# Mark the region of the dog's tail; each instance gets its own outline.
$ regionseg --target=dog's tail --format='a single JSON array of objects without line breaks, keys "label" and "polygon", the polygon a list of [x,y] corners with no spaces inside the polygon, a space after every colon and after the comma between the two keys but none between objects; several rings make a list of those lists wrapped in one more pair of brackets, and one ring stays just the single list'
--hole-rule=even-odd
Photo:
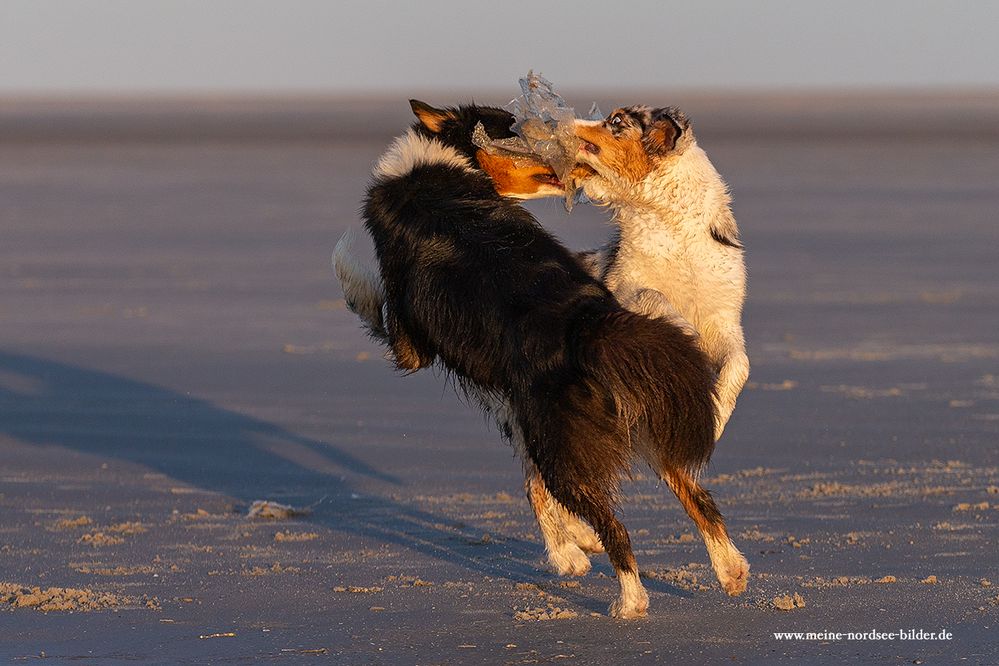
[{"label": "dog's tail", "polygon": [[603,315],[582,326],[575,345],[578,363],[595,384],[594,390],[603,389],[606,400],[612,400],[616,411],[638,436],[631,444],[632,453],[641,455],[660,476],[670,469],[682,469],[695,475],[707,464],[714,449],[715,400],[715,374],[706,355],[686,332],[664,319],[653,319],[621,309]]},{"label": "dog's tail", "polygon": [[353,231],[347,230],[341,237],[337,243],[332,256],[332,264],[343,291],[347,307],[358,316],[372,337],[384,341],[388,339],[384,318],[385,295],[380,277],[357,261],[351,253],[353,241]]}]

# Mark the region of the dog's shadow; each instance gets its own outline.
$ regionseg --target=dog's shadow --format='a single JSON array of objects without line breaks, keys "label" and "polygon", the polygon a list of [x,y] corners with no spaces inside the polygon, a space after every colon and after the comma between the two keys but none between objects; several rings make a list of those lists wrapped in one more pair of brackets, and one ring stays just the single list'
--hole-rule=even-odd
[{"label": "dog's shadow", "polygon": [[[388,497],[357,493],[345,473],[400,485],[402,481],[375,468],[331,443],[304,437],[279,426],[216,406],[211,403],[143,382],[31,356],[0,352],[0,432],[24,444],[61,447],[91,455],[121,459],[164,474],[173,479],[224,495],[246,505],[255,500],[274,496],[303,505],[322,499],[307,520],[331,529],[402,547],[486,576],[520,582],[538,582],[565,598],[597,613],[606,611],[606,602],[557,586],[557,577],[543,570],[541,545],[505,534],[484,541],[483,530]],[[649,580],[650,590],[684,597],[690,594],[663,582]],[[271,452],[283,446],[295,448],[297,456],[284,456]],[[608,565],[596,563],[593,571],[612,571]]]}]

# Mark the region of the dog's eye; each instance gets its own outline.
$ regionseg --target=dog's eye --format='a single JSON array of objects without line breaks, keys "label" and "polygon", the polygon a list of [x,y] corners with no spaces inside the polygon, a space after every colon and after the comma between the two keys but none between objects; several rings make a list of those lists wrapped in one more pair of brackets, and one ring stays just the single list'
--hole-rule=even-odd
[{"label": "dog's eye", "polygon": [[615,115],[610,119],[609,124],[612,126],[616,126],[620,125],[623,121],[623,117],[620,115]]}]

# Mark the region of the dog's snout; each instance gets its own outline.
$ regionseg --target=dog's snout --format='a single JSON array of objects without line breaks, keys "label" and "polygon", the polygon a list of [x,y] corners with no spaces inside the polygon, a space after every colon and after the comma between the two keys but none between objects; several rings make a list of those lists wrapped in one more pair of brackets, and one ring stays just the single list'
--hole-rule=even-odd
[{"label": "dog's snout", "polygon": [[602,121],[585,121],[577,120],[575,123],[575,133],[580,142],[579,151],[586,152],[594,155],[600,153],[600,146],[594,142],[597,132],[602,126]]}]

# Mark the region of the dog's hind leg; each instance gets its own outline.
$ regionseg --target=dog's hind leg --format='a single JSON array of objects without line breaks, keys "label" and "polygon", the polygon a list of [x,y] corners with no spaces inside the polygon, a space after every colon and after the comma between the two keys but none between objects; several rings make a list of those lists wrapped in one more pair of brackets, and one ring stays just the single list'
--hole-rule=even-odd
[{"label": "dog's hind leg", "polygon": [[605,550],[599,538],[593,529],[577,516],[573,514],[556,502],[552,500],[561,512],[561,516],[565,527],[573,541],[584,553],[591,554],[604,553]]},{"label": "dog's hind leg", "polygon": [[606,394],[582,384],[556,386],[536,385],[534,395],[557,395],[554,401],[525,400],[513,409],[523,433],[525,449],[551,497],[571,513],[586,521],[598,536],[618,577],[621,592],[610,608],[610,615],[624,619],[643,617],[647,613],[648,595],[641,583],[628,532],[614,513],[614,496],[620,476],[627,470],[633,455],[628,431],[616,407]]},{"label": "dog's hind leg", "polygon": [[703,538],[714,570],[723,589],[731,596],[739,595],[746,589],[749,573],[749,564],[732,542],[728,535],[723,518],[709,492],[702,487],[684,469],[668,469],[662,476],[680,501],[688,515],[695,523]]},{"label": "dog's hind leg", "polygon": [[555,500],[550,494],[533,464],[527,463],[526,490],[540,528],[545,545],[548,561],[560,575],[583,576],[591,569],[590,559],[576,540],[572,527],[577,525],[586,528],[594,541],[599,545],[599,540],[592,531]]},{"label": "dog's hind leg", "polygon": [[631,619],[645,616],[648,608],[648,595],[640,580],[637,565],[631,546],[630,538],[625,527],[616,517],[611,507],[611,498],[598,491],[595,495],[585,492],[567,491],[552,488],[552,496],[563,503],[588,521],[594,528],[605,548],[616,573],[620,587],[620,595],[610,606],[609,612],[613,617],[621,619]]},{"label": "dog's hind leg", "polygon": [[[581,519],[572,513],[553,498],[545,486],[543,480],[534,466],[529,464],[526,484],[528,495],[542,531],[546,534],[544,525],[558,525],[559,534],[563,534],[583,552],[588,554],[603,553],[605,549],[593,529]],[[546,535],[546,547],[550,543]]]},{"label": "dog's hind leg", "polygon": [[559,574],[581,576],[588,572],[591,566],[587,553],[603,552],[603,547],[594,531],[580,519],[555,500],[548,491],[537,469],[529,459],[520,427],[516,424],[507,402],[498,396],[483,393],[475,395],[485,409],[494,417],[499,431],[525,461],[525,489],[538,523],[544,542],[548,561]]}]

